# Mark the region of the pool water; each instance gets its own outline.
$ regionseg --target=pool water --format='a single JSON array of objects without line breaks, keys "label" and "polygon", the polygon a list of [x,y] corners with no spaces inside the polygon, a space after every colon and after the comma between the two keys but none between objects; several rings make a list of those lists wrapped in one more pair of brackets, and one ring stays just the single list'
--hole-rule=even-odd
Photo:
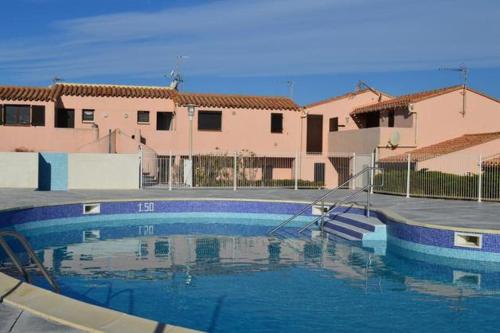
[{"label": "pool water", "polygon": [[338,238],[312,239],[293,238],[282,240],[265,236],[271,225],[276,225],[276,221],[262,217],[259,223],[235,214],[233,218],[199,217],[188,218],[122,219],[83,221],[58,225],[38,223],[23,225],[23,233],[27,236],[46,266],[51,270],[65,295],[87,302],[162,322],[213,332],[315,332],[458,332],[500,332],[500,266],[491,263],[471,262],[445,259],[408,252],[390,245],[385,252],[353,243]]}]

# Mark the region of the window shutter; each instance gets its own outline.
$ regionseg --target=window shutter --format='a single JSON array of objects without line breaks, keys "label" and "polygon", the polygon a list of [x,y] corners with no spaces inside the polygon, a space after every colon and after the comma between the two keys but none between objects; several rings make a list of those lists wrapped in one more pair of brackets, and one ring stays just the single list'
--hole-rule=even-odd
[{"label": "window shutter", "polygon": [[0,104],[0,125],[3,125],[3,105]]},{"label": "window shutter", "polygon": [[39,106],[36,105],[32,106],[32,126],[45,126],[45,106]]}]

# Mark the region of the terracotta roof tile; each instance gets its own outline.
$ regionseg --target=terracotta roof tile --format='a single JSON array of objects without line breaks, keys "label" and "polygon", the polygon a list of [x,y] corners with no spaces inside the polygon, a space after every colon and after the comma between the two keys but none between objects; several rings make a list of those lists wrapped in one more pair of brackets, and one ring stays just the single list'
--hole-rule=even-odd
[{"label": "terracotta roof tile", "polygon": [[[352,115],[360,114],[364,113],[377,111],[399,107],[404,107],[410,105],[408,104],[419,102],[426,99],[442,95],[463,88],[463,85],[458,85],[456,86],[448,87],[434,90],[415,93],[413,94],[405,95],[385,101],[380,102],[356,108],[351,114]],[[466,89],[470,90],[469,88]]]},{"label": "terracotta roof tile", "polygon": [[285,97],[248,96],[238,95],[210,94],[186,93],[182,92],[177,94],[174,98],[177,104],[181,106],[185,106],[189,104],[193,104],[202,107],[229,108],[245,108],[254,109],[277,110],[286,110],[299,111],[301,108],[290,99]]},{"label": "terracotta roof tile", "polygon": [[70,96],[93,97],[114,97],[137,98],[157,98],[159,99],[164,98],[168,99],[177,93],[169,88],[163,87],[130,86],[114,85],[84,84],[59,83],[53,87],[57,92],[54,96]]},{"label": "terracotta roof tile", "polygon": [[487,159],[483,162],[483,166],[488,167],[500,167],[500,156],[498,156],[491,158]]},{"label": "terracotta roof tile", "polygon": [[491,133],[468,134],[452,139],[448,140],[428,146],[413,150],[407,153],[386,158],[379,160],[382,162],[399,162],[407,160],[407,155],[410,154],[412,162],[417,162],[422,161],[469,148],[495,140],[500,139],[500,132],[493,132]]},{"label": "terracotta roof tile", "polygon": [[26,87],[4,86],[0,86],[0,100],[13,101],[32,101],[47,102],[52,100],[52,89],[48,88],[38,87]]}]

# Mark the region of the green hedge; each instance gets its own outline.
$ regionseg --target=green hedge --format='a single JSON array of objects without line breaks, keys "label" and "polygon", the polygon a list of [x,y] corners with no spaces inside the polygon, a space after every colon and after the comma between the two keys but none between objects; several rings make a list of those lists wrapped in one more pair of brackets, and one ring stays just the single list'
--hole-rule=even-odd
[{"label": "green hedge", "polygon": [[[456,175],[434,171],[420,170],[420,171],[410,171],[410,194],[414,196],[421,196],[451,198],[470,199],[478,198],[478,186],[479,176],[474,174],[470,175]],[[374,182],[376,184],[381,183],[383,178],[384,186],[374,188],[376,192],[381,192],[401,194],[406,194],[407,179],[406,170],[386,170],[383,175],[376,175]],[[483,173],[482,180],[482,197],[486,200],[500,200],[500,172],[491,170],[487,170]]]}]

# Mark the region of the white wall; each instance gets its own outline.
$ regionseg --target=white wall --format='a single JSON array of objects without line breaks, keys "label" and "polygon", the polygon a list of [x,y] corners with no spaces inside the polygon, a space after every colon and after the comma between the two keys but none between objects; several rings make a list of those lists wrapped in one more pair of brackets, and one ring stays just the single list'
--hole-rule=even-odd
[{"label": "white wall", "polygon": [[108,154],[76,153],[68,155],[68,189],[139,189],[139,154]]},{"label": "white wall", "polygon": [[7,152],[0,152],[0,188],[31,188],[35,189],[38,188],[38,153]]}]

